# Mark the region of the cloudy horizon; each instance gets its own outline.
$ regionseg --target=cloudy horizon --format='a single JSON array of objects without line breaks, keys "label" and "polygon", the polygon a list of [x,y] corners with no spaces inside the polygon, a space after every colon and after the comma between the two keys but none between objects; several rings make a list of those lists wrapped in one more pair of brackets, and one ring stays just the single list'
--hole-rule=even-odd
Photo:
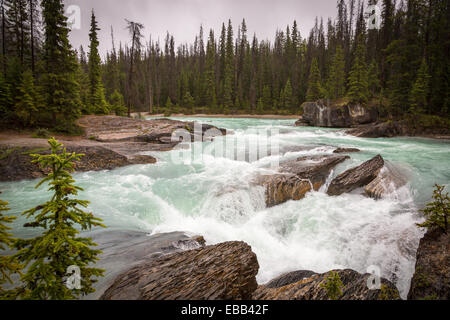
[{"label": "cloudy horizon", "polygon": [[88,36],[90,24],[90,13],[93,9],[99,24],[100,53],[103,57],[112,46],[111,35],[111,26],[113,27],[116,47],[119,43],[126,44],[130,41],[126,26],[125,19],[142,23],[145,27],[143,32],[146,42],[150,39],[164,41],[167,32],[174,36],[177,46],[183,43],[193,43],[201,24],[204,29],[205,39],[211,28],[215,31],[216,37],[220,32],[222,24],[231,19],[236,37],[238,25],[245,19],[247,24],[249,38],[255,33],[259,40],[273,40],[276,30],[284,29],[296,20],[302,37],[306,37],[313,26],[316,17],[323,17],[325,21],[329,17],[334,19],[336,15],[336,0],[330,0],[280,0],[276,2],[271,0],[173,0],[169,1],[159,0],[131,0],[127,1],[107,0],[65,0],[66,9],[70,6],[79,6],[81,13],[80,28],[72,30],[70,37],[73,47],[77,49],[82,45],[87,52],[89,43]]}]

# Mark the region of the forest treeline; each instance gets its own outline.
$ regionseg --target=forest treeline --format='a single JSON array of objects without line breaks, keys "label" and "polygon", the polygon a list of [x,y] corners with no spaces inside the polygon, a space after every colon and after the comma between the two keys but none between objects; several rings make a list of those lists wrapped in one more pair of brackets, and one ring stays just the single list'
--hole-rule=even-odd
[{"label": "forest treeline", "polygon": [[[175,45],[175,38],[168,33],[163,42],[143,38],[145,25],[125,19],[130,37],[129,45],[116,44],[111,26],[111,48],[102,61],[99,54],[98,23],[93,11],[89,33],[90,43],[87,51],[82,47],[74,51],[68,39],[69,30],[62,0],[1,0],[1,56],[2,72],[0,78],[0,109],[3,122],[19,124],[25,127],[42,126],[56,127],[59,131],[70,131],[74,120],[81,114],[107,114],[112,112],[122,115],[135,111],[149,111],[153,113],[258,113],[299,114],[303,102],[324,98],[378,106],[385,118],[392,118],[428,114],[448,117],[449,105],[450,4],[448,0],[383,0],[375,1],[337,0],[337,18],[325,20],[316,17],[315,25],[308,35],[301,34],[296,21],[282,30],[277,30],[273,41],[263,40],[248,34],[245,19],[235,29],[231,21],[225,22],[217,35],[214,30],[205,31],[201,26],[193,44]],[[381,28],[367,28],[365,10],[367,5],[377,4],[381,9]]]}]

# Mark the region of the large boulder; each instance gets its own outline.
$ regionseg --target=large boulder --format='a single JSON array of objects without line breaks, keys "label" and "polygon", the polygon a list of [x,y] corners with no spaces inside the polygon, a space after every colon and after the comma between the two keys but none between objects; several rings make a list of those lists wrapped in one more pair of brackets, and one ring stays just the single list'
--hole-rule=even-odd
[{"label": "large boulder", "polygon": [[344,193],[350,192],[358,188],[363,187],[367,185],[376,179],[381,170],[384,166],[384,160],[381,155],[377,155],[377,156],[366,162],[357,167],[348,170],[334,178],[328,187],[327,194],[333,196],[340,195]]},{"label": "large boulder", "polygon": [[[260,285],[253,295],[253,299],[258,300],[328,300],[327,291],[322,285],[326,283],[326,278],[331,272],[320,274],[314,273],[310,271],[296,271],[274,279],[266,285]],[[368,286],[368,281],[371,274],[361,274],[353,270],[347,269],[343,270],[333,270],[338,273],[343,284],[342,295],[338,300],[379,300],[383,299],[390,300],[396,300],[400,299],[399,292],[393,284],[384,278],[381,279],[381,288],[371,290]]]},{"label": "large boulder", "polygon": [[373,108],[368,108],[358,104],[350,104],[346,103],[338,105],[339,104],[331,104],[327,101],[323,100],[319,100],[315,102],[306,102],[302,105],[303,111],[302,119],[295,124],[298,126],[302,126],[306,124],[311,126],[324,127],[347,128],[356,125],[371,123],[377,120],[377,111]]},{"label": "large boulder", "polygon": [[324,185],[332,169],[340,163],[349,158],[348,156],[336,155],[315,155],[317,156],[301,157],[295,160],[282,163],[280,167],[280,173],[261,177],[260,183],[264,185],[266,189],[266,206],[271,207],[283,203],[289,200],[300,200],[309,192],[313,190],[318,191],[322,185]]},{"label": "large boulder", "polygon": [[190,236],[183,232],[175,232],[150,235],[148,233],[128,230],[118,230],[102,229],[83,234],[83,236],[90,237],[98,244],[97,249],[102,251],[99,257],[101,259],[96,263],[96,267],[106,270],[104,277],[100,277],[94,286],[97,291],[83,298],[87,300],[96,300],[111,286],[119,275],[134,266],[160,258],[162,256],[178,252],[200,248],[205,246],[205,240],[200,236]]},{"label": "large boulder", "polygon": [[417,251],[415,270],[411,283],[410,290],[408,294],[408,299],[414,300],[429,299],[450,300],[450,228],[448,228],[446,234],[440,229],[430,229],[420,241],[419,247]]},{"label": "large boulder", "polygon": [[171,254],[149,262],[141,264],[130,269],[118,277],[102,296],[102,300],[235,300],[250,299],[257,286],[256,277],[259,267],[256,256],[252,251],[250,246],[243,242],[228,242],[184,252]]}]

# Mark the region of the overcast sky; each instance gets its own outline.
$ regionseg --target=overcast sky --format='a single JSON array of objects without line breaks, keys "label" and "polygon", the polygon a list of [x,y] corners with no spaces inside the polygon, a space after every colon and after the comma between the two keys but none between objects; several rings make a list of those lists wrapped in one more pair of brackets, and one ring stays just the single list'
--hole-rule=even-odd
[{"label": "overcast sky", "polygon": [[72,30],[70,37],[75,49],[82,45],[88,50],[88,36],[91,10],[94,9],[101,30],[99,35],[100,43],[100,51],[103,56],[111,47],[110,27],[113,26],[116,45],[120,42],[125,43],[129,42],[129,36],[125,28],[126,24],[125,19],[143,23],[145,27],[144,34],[147,40],[151,34],[153,39],[160,39],[162,43],[167,31],[174,35],[176,44],[185,43],[193,43],[195,36],[199,30],[200,24],[203,24],[206,39],[210,28],[214,28],[216,36],[220,34],[221,24],[231,18],[236,36],[238,24],[245,18],[250,38],[255,32],[259,39],[273,40],[276,29],[285,29],[288,24],[292,25],[293,19],[297,20],[302,37],[307,36],[314,23],[315,17],[334,18],[336,14],[336,0],[65,0],[66,8],[72,5],[78,6],[81,11],[81,28]]}]

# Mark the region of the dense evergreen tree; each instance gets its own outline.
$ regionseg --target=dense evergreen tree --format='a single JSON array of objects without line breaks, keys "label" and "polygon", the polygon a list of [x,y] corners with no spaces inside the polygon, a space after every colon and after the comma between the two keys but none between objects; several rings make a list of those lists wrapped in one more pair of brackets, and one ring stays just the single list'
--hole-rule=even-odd
[{"label": "dense evergreen tree", "polygon": [[100,56],[98,50],[99,43],[97,33],[100,30],[97,23],[96,18],[92,10],[91,19],[91,27],[89,35],[90,42],[89,63],[88,61],[89,71],[89,110],[95,113],[100,114],[105,114],[109,112],[109,108],[106,101],[105,96],[105,92],[102,80],[101,67],[101,61]]},{"label": "dense evergreen tree", "polygon": [[347,94],[351,102],[356,103],[367,103],[369,99],[369,95],[368,72],[366,61],[366,51],[365,46],[362,40],[360,40],[357,47],[356,51],[356,55],[350,72],[348,82],[349,88]]},{"label": "dense evergreen tree", "polygon": [[71,125],[81,112],[80,89],[77,79],[77,70],[78,66],[75,52],[73,51],[68,39],[69,29],[67,25],[67,19],[64,14],[64,3],[60,0],[42,0],[42,6],[45,31],[45,39],[43,51],[43,62],[45,70],[42,75],[42,84],[46,108],[51,114],[53,118],[53,123],[64,123],[63,129],[68,130]]},{"label": "dense evergreen tree", "polygon": [[328,97],[332,99],[337,99],[343,97],[345,93],[345,79],[346,81],[345,72],[345,62],[342,49],[339,44],[336,49],[336,52],[333,58],[328,79],[327,85],[327,89]]},{"label": "dense evergreen tree", "polygon": [[315,58],[312,63],[309,78],[309,82],[308,80],[309,85],[306,98],[309,101],[314,101],[324,97],[322,96],[323,92],[323,89],[321,83],[320,71],[319,68],[317,59]]},{"label": "dense evergreen tree", "polygon": [[428,67],[425,59],[423,59],[419,70],[417,76],[416,80],[411,90],[410,95],[410,112],[414,114],[419,113],[423,113],[428,105],[429,85],[429,79],[430,77],[428,73]]},{"label": "dense evergreen tree", "polygon": [[15,107],[15,113],[21,120],[25,125],[29,126],[33,125],[33,122],[35,118],[35,114],[38,112],[39,108],[38,94],[34,82],[34,78],[31,70],[25,71],[22,76],[22,80],[21,84],[18,89],[19,90],[19,94],[16,100]]}]

